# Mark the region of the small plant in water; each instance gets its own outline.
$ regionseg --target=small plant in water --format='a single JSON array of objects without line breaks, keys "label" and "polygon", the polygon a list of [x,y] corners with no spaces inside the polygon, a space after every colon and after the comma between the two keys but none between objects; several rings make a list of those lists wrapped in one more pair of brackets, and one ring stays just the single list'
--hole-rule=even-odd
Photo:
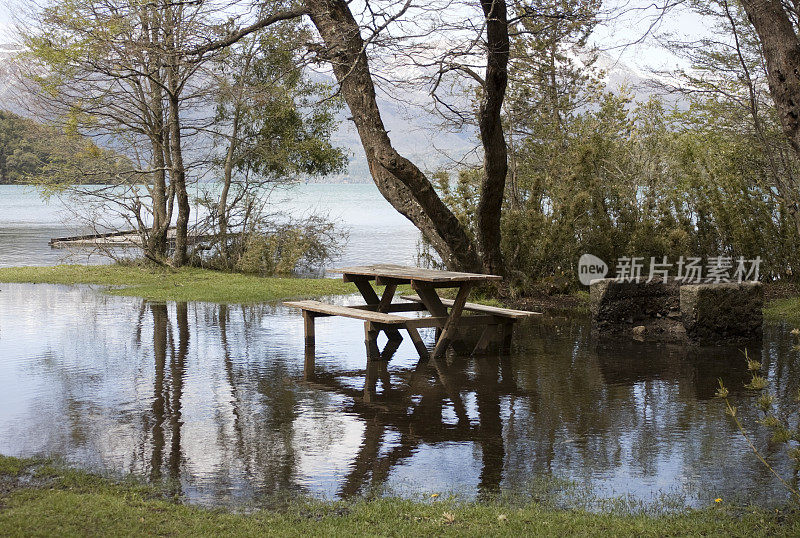
[{"label": "small plant in water", "polygon": [[[800,429],[790,427],[788,417],[780,417],[775,408],[775,395],[764,391],[757,400],[756,405],[762,416],[758,422],[770,430],[772,434],[771,442],[785,445],[788,456],[793,460],[796,469],[800,471]],[[764,457],[753,442],[744,427],[737,413],[737,408],[731,404],[728,398],[729,390],[724,386],[723,381],[719,378],[719,386],[715,396],[724,400],[726,407],[726,413],[731,416],[740,432],[755,455],[769,470],[790,492],[796,500],[800,500],[800,491],[781,476]],[[752,391],[763,391],[769,387],[769,380],[760,374],[762,366],[760,362],[750,358],[746,349],[744,353],[751,381],[743,386]],[[800,404],[800,390],[794,400]],[[721,498],[714,501],[721,502]]]}]

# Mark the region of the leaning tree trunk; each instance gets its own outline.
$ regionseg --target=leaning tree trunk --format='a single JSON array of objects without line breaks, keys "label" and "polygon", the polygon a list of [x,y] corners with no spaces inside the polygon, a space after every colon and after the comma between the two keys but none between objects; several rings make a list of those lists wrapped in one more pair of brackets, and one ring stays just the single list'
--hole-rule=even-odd
[{"label": "leaning tree trunk", "polygon": [[478,271],[481,267],[476,248],[462,224],[442,201],[423,172],[416,166],[397,152],[390,141],[382,120],[359,26],[350,11],[346,0],[306,0],[310,15],[325,44],[325,50],[318,53],[331,63],[344,98],[348,105],[365,151],[373,179],[384,197],[416,226],[432,244],[448,267],[455,270]]},{"label": "leaning tree trunk", "polygon": [[[767,80],[772,98],[775,104],[785,136],[787,137],[796,155],[800,158],[800,41],[793,24],[781,3],[774,0],[740,0],[748,17],[758,35],[767,70]],[[800,231],[800,214],[796,195],[790,187],[784,194],[788,212],[793,220],[796,228]]]},{"label": "leaning tree trunk", "polygon": [[501,247],[501,213],[508,167],[507,149],[502,124],[502,108],[508,81],[509,41],[506,0],[482,0],[481,4],[486,18],[487,36],[487,65],[483,93],[479,111],[479,128],[484,151],[484,170],[477,216],[478,236],[484,271],[491,274],[504,274],[504,265]]},{"label": "leaning tree trunk", "polygon": [[800,42],[790,19],[779,1],[772,0],[740,0],[758,35],[767,68],[767,79],[772,97],[777,109],[784,132],[796,153],[800,156]]}]

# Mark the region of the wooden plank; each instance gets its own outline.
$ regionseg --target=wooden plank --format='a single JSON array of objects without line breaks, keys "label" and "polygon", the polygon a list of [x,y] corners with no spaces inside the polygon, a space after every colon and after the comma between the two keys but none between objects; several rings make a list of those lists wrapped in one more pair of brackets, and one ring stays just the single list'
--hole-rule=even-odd
[{"label": "wooden plank", "polygon": [[[137,230],[121,231],[89,234],[66,237],[52,238],[49,241],[49,245],[53,248],[75,247],[102,246],[117,247],[121,248],[140,247],[142,242],[141,233]],[[187,240],[193,243],[207,240],[216,236],[213,234],[200,234],[190,231],[187,236]],[[176,231],[176,227],[172,227],[167,230],[167,240],[171,242],[175,242]]]},{"label": "wooden plank", "polygon": [[432,287],[425,286],[418,289],[419,296],[418,298],[433,316],[446,318],[448,315],[447,309],[441,301],[438,295]]},{"label": "wooden plank", "polygon": [[368,361],[376,360],[380,358],[380,354],[377,343],[377,337],[379,332],[375,326],[367,320],[364,324],[365,336],[365,343]]},{"label": "wooden plank", "polygon": [[[312,313],[314,317],[329,316],[340,316],[369,321],[379,325],[400,326],[415,328],[444,327],[449,316],[410,318],[397,315],[376,312],[358,307],[348,307],[333,305],[316,301],[308,300],[304,301],[287,301],[282,304],[286,306],[300,309]],[[489,315],[476,315],[474,316],[461,317],[458,323],[458,327],[468,327],[484,325],[497,322],[495,316]]]},{"label": "wooden plank", "polygon": [[383,286],[391,284],[399,285],[408,284],[411,282],[410,279],[402,279],[380,276],[375,277],[375,282],[377,286]]},{"label": "wooden plank", "polygon": [[[417,329],[434,327],[443,328],[447,321],[448,316],[433,317],[407,318],[404,324],[405,328],[413,328]],[[499,322],[497,317],[489,315],[475,315],[473,316],[462,316],[458,321],[457,326],[460,328],[482,326],[489,324],[495,324]]]},{"label": "wooden plank", "polygon": [[[477,312],[481,312],[509,318],[518,319],[524,318],[535,315],[542,315],[541,312],[526,311],[510,309],[479,304],[475,303],[465,303],[464,308],[466,310]],[[416,295],[402,295],[402,299],[414,302],[424,303],[421,297]],[[449,307],[453,307],[454,301],[447,299],[440,299],[442,304]]]},{"label": "wooden plank", "polygon": [[[447,309],[441,301],[432,284],[428,284],[414,283],[417,284],[414,286],[426,307],[435,317],[439,317],[447,320],[449,317]],[[469,352],[458,337],[458,333],[454,327],[455,332],[452,333],[451,343],[459,353],[465,354]],[[437,325],[436,338],[438,344],[442,334],[440,329],[445,325]],[[467,288],[472,285],[466,284]]]},{"label": "wooden plank", "polygon": [[304,328],[305,342],[306,346],[314,346],[315,342],[315,326],[314,317],[312,313],[308,311],[304,310],[303,312],[304,324]]},{"label": "wooden plank", "polygon": [[408,321],[409,318],[391,314],[370,311],[342,306],[332,305],[316,301],[307,300],[303,301],[289,301],[282,303],[286,306],[312,312],[346,317],[368,321],[386,325],[401,325]]},{"label": "wooden plank", "polygon": [[497,281],[502,280],[502,276],[471,273],[444,271],[390,264],[378,264],[374,265],[359,266],[331,269],[327,272],[343,274],[345,281],[351,281],[356,275],[371,278],[379,277],[388,279],[409,280],[415,280],[432,283],[465,282]]},{"label": "wooden plank", "polygon": [[397,340],[389,339],[384,347],[384,349],[380,351],[380,360],[388,362],[392,358],[399,348],[402,341],[402,339]]},{"label": "wooden plank", "polygon": [[432,355],[434,359],[443,355],[451,341],[457,334],[457,325],[463,309],[467,297],[472,286],[468,283],[459,289],[458,293],[453,305],[447,321],[437,342]]},{"label": "wooden plank", "polygon": [[387,312],[387,310],[392,301],[395,292],[398,284],[391,283],[386,285],[384,292],[381,298],[377,308],[377,312]]},{"label": "wooden plank", "polygon": [[[405,303],[391,303],[386,309],[381,311],[385,313],[400,312],[414,312],[427,310],[425,306],[420,302],[409,302]],[[358,305],[348,307],[353,308],[372,311],[377,311],[377,305]]]},{"label": "wooden plank", "polygon": [[305,349],[304,358],[304,379],[307,381],[313,381],[315,378],[315,347],[306,345]]},{"label": "wooden plank", "polygon": [[501,326],[500,335],[500,339],[501,353],[505,354],[509,354],[511,351],[513,331],[513,323],[506,322]]}]

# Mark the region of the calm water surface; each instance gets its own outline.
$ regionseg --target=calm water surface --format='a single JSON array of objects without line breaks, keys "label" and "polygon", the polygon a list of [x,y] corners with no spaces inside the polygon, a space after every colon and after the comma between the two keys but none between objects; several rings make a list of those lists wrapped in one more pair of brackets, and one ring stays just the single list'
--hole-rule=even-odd
[{"label": "calm water surface", "polygon": [[[377,259],[387,263],[413,264],[416,257],[416,248],[419,234],[414,226],[391,207],[382,197],[374,184],[299,184],[288,190],[276,190],[271,197],[270,211],[280,211],[299,219],[314,213],[328,216],[350,235],[338,263],[345,264],[373,263]],[[106,259],[83,250],[50,249],[48,242],[52,238],[92,232],[84,228],[77,227],[70,211],[57,198],[45,203],[34,188],[28,186],[0,185],[0,267],[27,265],[54,265],[60,263],[105,263]],[[193,208],[193,220],[197,212]]]},{"label": "calm water surface", "polygon": [[[787,499],[780,486],[753,456],[713,395],[719,377],[726,382],[746,424],[755,426],[754,397],[740,388],[747,378],[740,350],[723,348],[697,349],[630,343],[602,346],[591,340],[586,320],[549,317],[536,319],[518,328],[511,355],[478,360],[455,357],[418,366],[414,348],[406,338],[390,362],[367,364],[360,321],[328,317],[317,322],[317,362],[313,371],[304,371],[302,319],[297,312],[277,305],[231,306],[197,303],[150,303],[139,299],[104,296],[89,288],[3,284],[0,293],[0,453],[17,456],[54,455],[78,465],[124,473],[134,472],[169,484],[192,501],[208,504],[245,503],[293,491],[333,499],[379,492],[415,496],[450,492],[469,498],[501,492],[541,493],[541,484],[569,482],[599,498],[624,496],[647,504],[668,493],[691,505],[707,505],[718,497],[770,504]],[[788,327],[767,326],[763,344],[750,348],[751,356],[763,362],[784,410],[793,409],[792,396],[798,389],[798,359]],[[790,476],[788,461],[766,446],[763,428],[750,430],[777,469]]]}]

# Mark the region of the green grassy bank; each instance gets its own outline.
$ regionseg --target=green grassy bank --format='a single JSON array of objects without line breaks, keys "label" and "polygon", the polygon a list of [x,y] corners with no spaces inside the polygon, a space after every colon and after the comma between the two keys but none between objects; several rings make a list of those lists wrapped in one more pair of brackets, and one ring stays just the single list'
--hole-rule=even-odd
[{"label": "green grassy bank", "polygon": [[767,302],[763,310],[765,319],[776,321],[782,321],[796,326],[800,326],[800,297],[785,298],[777,299]]},{"label": "green grassy bank", "polygon": [[40,461],[22,460],[0,456],[0,536],[136,535],[329,536],[418,536],[422,535],[485,536],[556,535],[629,536],[800,536],[800,514],[794,509],[768,510],[728,506],[723,502],[707,508],[668,515],[591,513],[577,510],[557,510],[536,504],[514,506],[497,503],[457,503],[429,497],[427,501],[384,499],[343,502],[325,502],[302,499],[287,502],[274,509],[256,509],[245,514],[190,506],[165,498],[155,489],[130,480],[116,481]]},{"label": "green grassy bank", "polygon": [[[152,300],[197,301],[248,304],[286,299],[357,293],[355,286],[337,279],[274,277],[263,277],[193,268],[172,269],[137,265],[61,265],[48,267],[20,267],[0,268],[0,283],[89,284],[103,286],[109,294],[141,297]],[[511,301],[510,307],[537,310],[543,308],[549,311],[588,312],[588,294],[582,291],[571,295]],[[800,327],[800,296],[770,299],[763,310],[766,319],[788,322]],[[504,302],[477,294],[469,300],[502,307]],[[401,287],[397,293],[405,293],[411,290]]]},{"label": "green grassy bank", "polygon": [[0,282],[13,283],[90,284],[108,287],[107,292],[114,295],[135,296],[153,300],[198,301],[247,304],[293,298],[355,293],[355,286],[337,279],[327,279],[263,277],[193,268],[172,269],[129,265],[62,265],[51,267],[22,267],[0,268]]}]

